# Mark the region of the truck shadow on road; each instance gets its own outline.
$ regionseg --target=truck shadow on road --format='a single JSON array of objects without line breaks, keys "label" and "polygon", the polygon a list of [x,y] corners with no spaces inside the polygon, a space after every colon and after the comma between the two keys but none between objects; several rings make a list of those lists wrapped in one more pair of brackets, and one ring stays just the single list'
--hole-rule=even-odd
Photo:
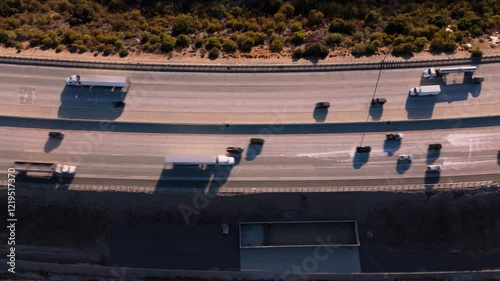
[{"label": "truck shadow on road", "polygon": [[46,142],[44,147],[44,151],[45,153],[49,153],[53,150],[60,146],[61,142],[62,144],[62,139],[56,138],[51,138],[49,137]]},{"label": "truck shadow on road", "polygon": [[328,108],[316,108],[315,106],[313,113],[313,117],[317,123],[320,123],[325,121],[327,116],[329,112]]},{"label": "truck shadow on road", "polygon": [[427,154],[426,162],[428,166],[434,163],[440,156],[440,150],[438,149],[428,149]]},{"label": "truck shadow on road", "polygon": [[400,149],[401,145],[401,140],[387,140],[387,138],[384,142],[383,149],[383,151],[387,153],[388,157],[389,156],[395,155],[393,154]]},{"label": "truck shadow on road", "polygon": [[156,191],[166,188],[181,188],[189,190],[202,190],[209,193],[218,193],[220,187],[221,187],[227,182],[233,166],[211,166],[201,167],[194,165],[173,165],[171,169],[163,169],[156,186]]},{"label": "truck shadow on road", "polygon": [[115,101],[124,101],[127,93],[126,92],[122,92],[118,89],[114,89],[103,87],[76,87],[66,86],[61,93],[60,104],[58,115],[59,118],[93,119],[100,120],[114,120],[123,114],[123,107],[112,107],[112,103]]},{"label": "truck shadow on road", "polygon": [[15,178],[16,183],[23,184],[27,185],[36,189],[38,184],[43,186],[43,188],[54,190],[67,190],[67,185],[71,184],[74,179],[74,175],[54,175],[50,177],[46,177],[32,176],[28,173],[18,173]]},{"label": "truck shadow on road", "polygon": [[384,109],[383,105],[381,105],[371,104],[369,108],[369,114],[374,122],[380,120],[382,115],[383,115],[383,111]]},{"label": "truck shadow on road", "polygon": [[246,150],[247,151],[246,153],[245,160],[250,161],[251,161],[258,157],[257,156],[261,154],[263,147],[263,145],[257,144],[249,144]]},{"label": "truck shadow on road", "polygon": [[426,189],[427,189],[427,185],[433,185],[439,183],[441,175],[440,172],[432,172],[426,171],[425,173],[424,184],[426,185]]},{"label": "truck shadow on road", "polygon": [[363,165],[367,163],[369,159],[370,153],[362,152],[361,153],[357,152],[354,154],[353,161],[353,167],[356,169],[360,169]]}]

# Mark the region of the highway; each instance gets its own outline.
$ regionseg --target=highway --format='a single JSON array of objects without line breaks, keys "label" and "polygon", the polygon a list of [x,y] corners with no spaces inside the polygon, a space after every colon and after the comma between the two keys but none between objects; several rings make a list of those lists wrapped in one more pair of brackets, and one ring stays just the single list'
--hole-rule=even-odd
[{"label": "highway", "polygon": [[[140,185],[153,186],[157,185],[198,187],[209,186],[253,187],[260,186],[297,186],[301,187],[347,185],[431,184],[465,181],[499,180],[499,159],[496,152],[500,149],[500,132],[499,127],[405,132],[405,137],[401,143],[394,141],[385,141],[385,132],[337,134],[302,134],[269,136],[262,147],[249,145],[248,141],[253,135],[212,135],[124,133],[120,132],[65,131],[66,135],[62,141],[47,138],[48,130],[0,127],[0,137],[1,149],[0,170],[3,175],[15,160],[59,162],[78,166],[73,183]],[[226,146],[243,146],[245,150],[234,167],[210,167],[204,171],[195,167],[164,167],[163,159],[166,154],[206,154],[210,155],[225,154]],[[356,145],[371,145],[372,151],[368,157],[354,153]],[[425,172],[427,163],[443,165],[444,169],[441,173],[434,174]],[[412,153],[416,157],[412,163],[398,162],[397,155],[402,153]],[[427,150],[428,143],[441,143],[444,147],[438,155]]]},{"label": "highway", "polygon": [[[99,70],[3,65],[0,71],[0,96],[3,115],[57,118],[109,120],[138,122],[238,124],[271,123],[306,123],[367,121],[480,116],[496,115],[500,101],[497,97],[496,89],[500,88],[499,64],[480,65],[476,74],[486,77],[484,84],[469,84],[462,74],[450,74],[446,80],[446,86],[441,79],[421,80],[422,68],[409,69],[383,70],[377,86],[379,70],[313,73],[233,74],[103,71]],[[127,75],[133,83],[127,93],[103,88],[74,88],[65,86],[65,78],[76,73],[98,75]],[[442,83],[442,93],[434,97],[408,97],[408,88],[430,84]],[[369,107],[377,84],[376,97],[388,98],[388,102],[382,107]],[[123,112],[111,108],[111,101],[124,99],[127,104]],[[314,104],[319,101],[329,101],[332,105],[329,110],[314,110]]]}]

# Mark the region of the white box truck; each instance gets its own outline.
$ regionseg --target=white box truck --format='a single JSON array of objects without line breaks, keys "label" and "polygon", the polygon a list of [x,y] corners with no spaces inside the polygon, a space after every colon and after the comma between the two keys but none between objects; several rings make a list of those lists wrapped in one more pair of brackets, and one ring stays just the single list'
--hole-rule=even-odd
[{"label": "white box truck", "polygon": [[472,74],[477,70],[477,66],[468,66],[466,67],[462,67],[442,68],[430,68],[424,71],[422,75],[423,78],[425,78],[442,77],[451,73],[461,73],[463,72],[468,74]]},{"label": "white box truck", "polygon": [[122,88],[129,87],[131,81],[127,77],[123,76],[83,76],[76,74],[78,75],[73,75],[66,79],[66,84],[69,86],[88,86],[109,87],[118,87]]},{"label": "white box truck", "polygon": [[217,156],[209,155],[167,155],[165,158],[165,164],[184,165],[216,165],[227,166],[234,165],[235,161],[234,157],[231,157],[223,155],[215,155]]},{"label": "white box truck", "polygon": [[76,170],[76,166],[69,165],[56,163],[39,162],[35,162],[15,161],[14,164],[14,168],[18,173],[22,173],[27,174],[27,173],[42,174],[50,177],[54,175],[61,175],[65,174],[70,175],[75,174]]},{"label": "white box truck", "polygon": [[426,86],[421,86],[409,89],[409,95],[412,96],[420,96],[437,95],[441,92],[441,88],[440,85],[430,85]]}]

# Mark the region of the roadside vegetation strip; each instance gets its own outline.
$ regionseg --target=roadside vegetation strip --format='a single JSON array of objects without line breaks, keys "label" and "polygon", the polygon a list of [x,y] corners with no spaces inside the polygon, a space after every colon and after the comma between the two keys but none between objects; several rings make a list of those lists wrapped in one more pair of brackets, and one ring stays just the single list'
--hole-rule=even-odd
[{"label": "roadside vegetation strip", "polygon": [[[461,182],[447,183],[425,184],[412,184],[361,186],[336,186],[314,187],[281,187],[229,188],[221,188],[216,191],[217,194],[225,195],[238,194],[277,193],[312,193],[335,192],[411,192],[415,193],[428,192],[459,191],[468,191],[487,188],[488,189],[496,189],[500,188],[500,183],[495,181],[479,181],[477,182]],[[184,193],[188,194],[195,193],[204,193],[207,191],[203,188],[169,187],[113,185],[66,184],[29,182],[19,182],[19,187],[28,186],[31,188],[60,191],[82,191],[105,192],[117,192],[140,193],[152,194],[159,193]],[[7,181],[0,181],[0,189],[7,189]]]},{"label": "roadside vegetation strip", "polygon": [[500,63],[500,55],[486,56],[479,58],[458,58],[423,60],[391,61],[327,64],[305,65],[282,64],[256,65],[226,64],[228,65],[216,64],[184,64],[146,63],[79,60],[51,58],[25,57],[2,55],[0,58],[0,63],[40,66],[67,67],[98,69],[141,71],[185,72],[208,72],[231,73],[257,73],[261,72],[270,73],[274,72],[278,73],[287,72],[317,72],[340,71],[365,70],[390,69],[443,66],[467,64]]}]

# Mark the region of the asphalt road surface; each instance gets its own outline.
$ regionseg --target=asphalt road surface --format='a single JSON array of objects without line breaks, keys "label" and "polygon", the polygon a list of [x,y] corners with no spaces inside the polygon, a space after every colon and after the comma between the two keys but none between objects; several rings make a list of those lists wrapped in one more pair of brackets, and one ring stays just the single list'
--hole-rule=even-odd
[{"label": "asphalt road surface", "polygon": [[[389,70],[382,71],[375,94],[379,70],[314,73],[237,74],[183,73],[107,71],[81,69],[2,65],[0,72],[0,96],[3,115],[82,119],[177,123],[301,123],[415,119],[428,118],[482,116],[496,115],[499,102],[496,91],[500,86],[499,64],[486,64],[480,66],[476,74],[485,76],[484,84],[470,84],[465,74],[451,74],[444,80],[440,79],[426,80],[421,78],[422,68]],[[127,75],[133,83],[125,94],[118,89],[100,88],[77,88],[65,86],[65,78],[76,73],[98,75]],[[442,94],[430,97],[408,97],[409,88],[428,84],[442,84]],[[370,107],[373,95],[389,99],[383,107]],[[111,103],[115,100],[124,100],[127,104],[124,110],[112,110]],[[318,101],[329,101],[333,105],[327,110],[318,110],[313,107]]]},{"label": "asphalt road surface", "polygon": [[[426,184],[491,180],[498,180],[499,159],[497,153],[499,148],[500,132],[498,127],[452,130],[416,131],[406,132],[402,142],[385,140],[385,132],[371,133],[274,135],[268,138],[263,146],[248,145],[250,135],[131,134],[127,133],[75,131],[65,131],[66,135],[62,141],[48,138],[48,130],[0,127],[0,154],[0,173],[4,174],[15,160],[59,162],[78,166],[73,183],[175,186],[200,187],[250,187],[297,186],[301,187],[345,185],[382,185],[415,183]],[[164,165],[164,156],[168,154],[196,154],[210,155],[225,154],[226,146],[242,146],[246,151],[241,155],[236,155],[237,166],[208,167],[204,170],[197,167]],[[441,173],[428,173],[425,166],[429,164],[444,165]],[[371,154],[354,153],[357,145],[368,145],[372,147]],[[413,153],[414,159],[411,163],[397,160],[398,154]],[[428,151],[428,143],[440,143],[444,146],[440,152]]]}]

